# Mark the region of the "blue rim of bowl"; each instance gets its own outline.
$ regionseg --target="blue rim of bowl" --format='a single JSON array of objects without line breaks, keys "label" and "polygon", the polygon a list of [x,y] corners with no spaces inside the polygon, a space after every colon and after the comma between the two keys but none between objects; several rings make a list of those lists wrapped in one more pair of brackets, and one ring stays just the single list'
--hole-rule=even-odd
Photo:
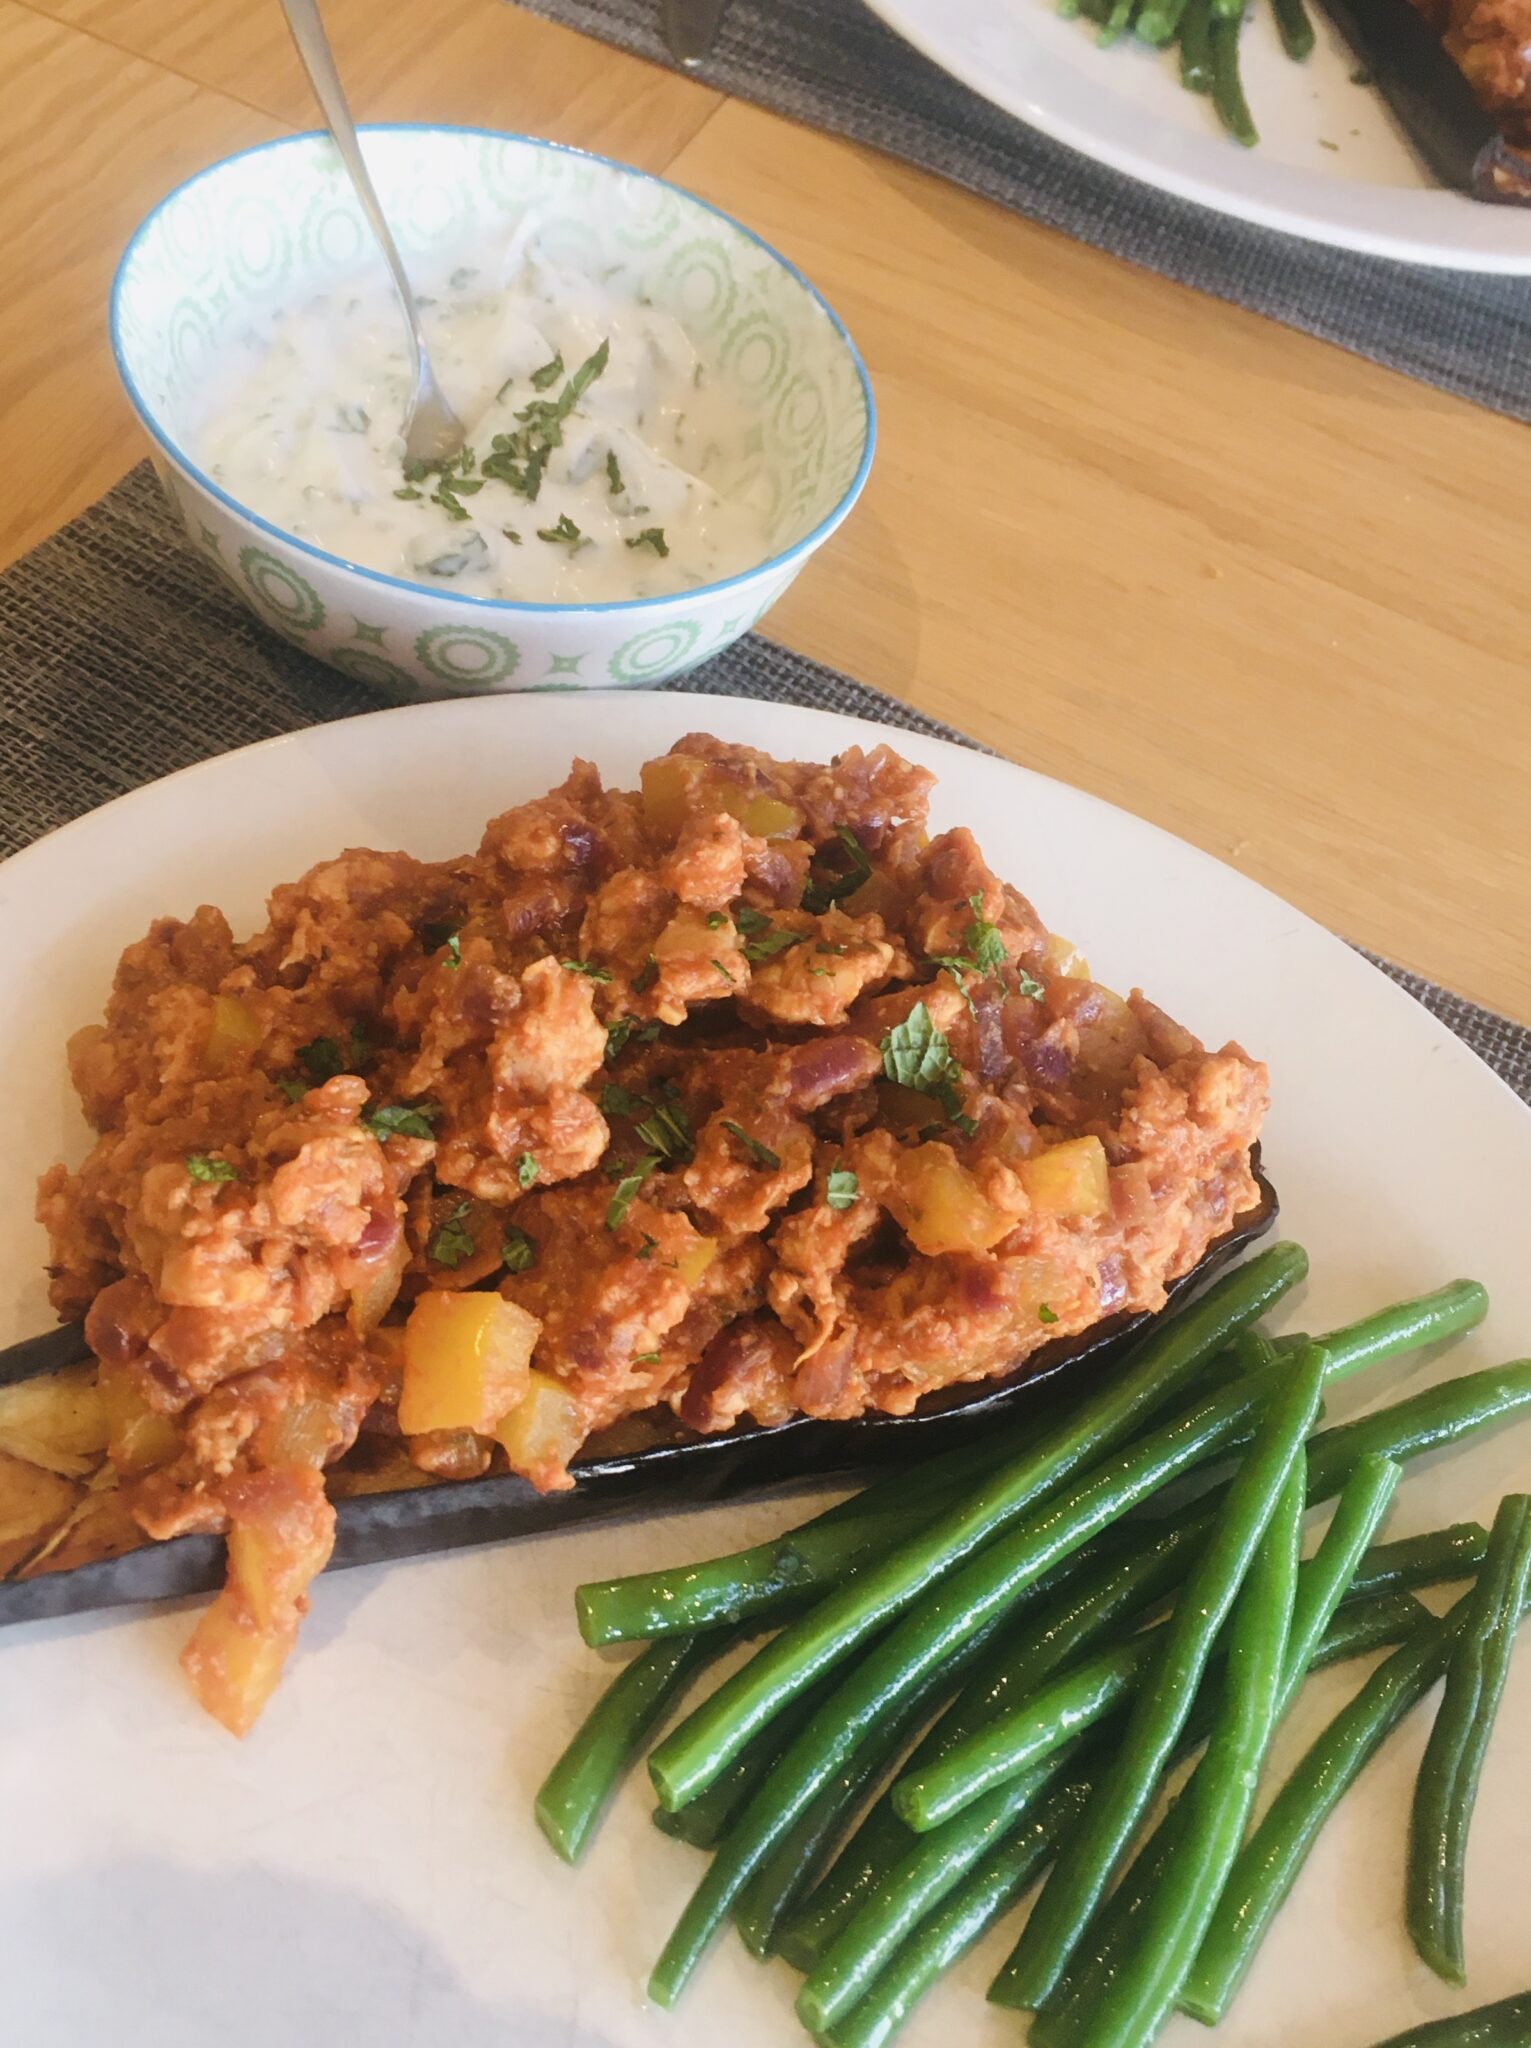
[{"label": "blue rim of bowl", "polygon": [[182,194],[225,166],[272,151],[328,139],[326,131],[306,131],[249,147],[204,167],[166,193],[139,225],[125,247],[114,274],[109,301],[109,339],[118,375],[144,428],[166,456],[230,513],[311,559],[386,587],[483,612],[525,614],[625,614],[709,598],[796,564],[817,548],[849,513],[864,486],[875,450],[878,414],[864,361],[840,316],[803,272],[754,230],[682,186],[614,158],[545,139],[470,125],[431,123],[372,123],[359,125],[360,135],[408,134],[470,136],[517,143],[598,164],[662,187],[714,217],[756,246],[793,279],[826,318],[849,358],[859,382],[865,417],[864,446],[856,472],[838,502],[810,532],[790,548],[728,578],[669,595],[578,604],[563,604],[480,597],[440,590],[358,564],[305,541],[241,504],[201,470],[165,431],[149,407],[125,361],[120,332],[120,303],[134,251],[160,214]]}]

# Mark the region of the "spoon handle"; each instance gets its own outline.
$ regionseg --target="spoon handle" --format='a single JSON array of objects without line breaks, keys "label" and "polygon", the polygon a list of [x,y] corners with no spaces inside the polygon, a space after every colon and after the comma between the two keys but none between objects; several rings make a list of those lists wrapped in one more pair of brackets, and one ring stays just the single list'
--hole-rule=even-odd
[{"label": "spoon handle", "polygon": [[424,344],[409,278],[372,184],[316,0],[280,0],[287,23],[328,128],[392,274],[410,330],[417,379],[424,359]]}]

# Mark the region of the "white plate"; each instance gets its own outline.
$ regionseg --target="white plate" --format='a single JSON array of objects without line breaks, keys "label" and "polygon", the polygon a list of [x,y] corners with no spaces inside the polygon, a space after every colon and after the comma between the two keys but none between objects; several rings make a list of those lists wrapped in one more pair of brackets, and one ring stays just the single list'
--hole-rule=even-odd
[{"label": "white plate", "polygon": [[[240,1746],[190,1706],[175,1670],[186,1612],[86,1618],[7,1631],[0,1644],[0,1899],[8,2038],[32,2048],[208,2048],[712,2048],[792,2043],[791,1974],[721,1946],[673,2017],[645,2007],[640,1985],[698,1868],[693,1852],[653,1832],[634,1782],[577,1874],[555,1863],[529,1817],[534,1785],[602,1681],[602,1664],[576,1642],[570,1596],[580,1579],[728,1548],[799,1516],[761,1504],[630,1523],[322,1580],[299,1655],[257,1731]],[[108,805],[0,867],[0,1061],[8,1081],[9,1167],[0,1196],[1,1340],[42,1324],[41,1239],[31,1220],[32,1175],[84,1136],[63,1080],[64,1035],[98,1011],[116,951],[156,914],[215,900],[248,925],[268,884],[347,844],[458,852],[492,812],[560,780],[576,751],[628,782],[642,760],[698,726],[809,759],[882,736],[942,773],[936,819],[971,823],[992,858],[1122,988],[1139,982],[1212,1042],[1235,1035],[1271,1061],[1276,1097],[1267,1154],[1292,1232],[1313,1248],[1316,1272],[1290,1317],[1312,1328],[1466,1271],[1495,1288],[1491,1323],[1444,1368],[1503,1359],[1531,1336],[1522,1190],[1531,1182],[1531,1116],[1445,1029],[1332,937],[1228,868],[1098,801],[989,757],[819,713],[723,698],[634,696],[617,699],[455,701],[331,724],[218,759]],[[1326,1835],[1222,2039],[1232,2048],[1356,2048],[1451,2002],[1411,1956],[1398,1924],[1408,1773],[1424,1733],[1417,1717],[1348,1802]],[[1506,1995],[1528,1976],[1524,1873],[1531,1860],[1531,1671],[1523,1660],[1492,1757],[1473,1843],[1469,1924],[1474,1998]],[[1479,1511],[1531,1475],[1531,1432],[1521,1430],[1415,1475],[1392,1526],[1400,1533]],[[980,2003],[994,1940],[908,2030],[909,2048],[1014,2042],[1015,2026]],[[1348,1681],[1330,1673],[1299,1711],[1299,1734]],[[1207,2037],[1185,2023],[1164,2038],[1186,2047]]]},{"label": "white plate", "polygon": [[1433,266],[1513,273],[1531,272],[1531,211],[1476,202],[1432,184],[1376,91],[1353,82],[1357,59],[1311,0],[1318,45],[1306,63],[1294,64],[1282,54],[1267,0],[1258,0],[1241,41],[1245,91],[1262,141],[1247,151],[1223,134],[1207,99],[1180,89],[1174,52],[1160,53],[1126,39],[1108,51],[1096,48],[1092,24],[1060,18],[1051,0],[867,0],[874,11],[932,61],[1011,114],[1085,154],[1156,187],[1225,213],[1331,245]]}]

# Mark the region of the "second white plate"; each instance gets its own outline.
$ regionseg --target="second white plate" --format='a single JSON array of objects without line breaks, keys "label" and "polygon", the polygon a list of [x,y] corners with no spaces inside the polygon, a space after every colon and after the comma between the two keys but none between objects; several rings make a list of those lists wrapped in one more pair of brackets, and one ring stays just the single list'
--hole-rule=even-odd
[{"label": "second white plate", "polygon": [[1173,52],[1156,52],[1127,39],[1109,51],[1096,48],[1092,24],[1060,18],[1051,0],[867,0],[877,14],[933,62],[1011,114],[1083,153],[1144,182],[1226,214],[1335,246],[1427,265],[1518,274],[1531,272],[1531,210],[1482,204],[1432,185],[1375,89],[1355,82],[1357,59],[1311,0],[1318,43],[1309,61],[1293,64],[1282,53],[1267,0],[1256,0],[1241,43],[1243,78],[1262,143],[1248,151],[1224,135],[1206,98],[1181,90]]}]

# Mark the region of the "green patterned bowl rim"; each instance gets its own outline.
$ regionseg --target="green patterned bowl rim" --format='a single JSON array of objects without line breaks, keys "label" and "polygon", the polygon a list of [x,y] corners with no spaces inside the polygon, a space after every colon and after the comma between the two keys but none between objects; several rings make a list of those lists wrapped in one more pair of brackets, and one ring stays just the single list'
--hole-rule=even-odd
[{"label": "green patterned bowl rim", "polygon": [[[811,531],[789,547],[732,576],[683,593],[691,600],[724,592],[793,566],[812,553],[845,518],[865,485],[875,449],[878,419],[870,381],[863,359],[840,316],[804,273],[763,237],[719,207],[680,186],[620,160],[539,137],[469,125],[397,122],[360,124],[358,133],[472,136],[515,143],[583,160],[667,189],[720,221],[769,257],[823,313],[857,375],[864,411],[864,439],[860,462],[839,501]],[[419,596],[424,586],[354,563],[299,538],[243,505],[197,466],[161,424],[129,369],[121,336],[121,310],[136,249],[162,212],[182,195],[232,162],[327,139],[325,131],[306,131],[253,146],[207,165],[167,193],[137,227],[125,248],[114,275],[109,302],[109,336],[118,374],[144,428],[171,461],[228,511],[266,535],[320,563],[373,583]],[[619,615],[675,606],[677,594],[580,604],[537,603],[430,590],[432,602],[460,605],[478,613]]]}]

